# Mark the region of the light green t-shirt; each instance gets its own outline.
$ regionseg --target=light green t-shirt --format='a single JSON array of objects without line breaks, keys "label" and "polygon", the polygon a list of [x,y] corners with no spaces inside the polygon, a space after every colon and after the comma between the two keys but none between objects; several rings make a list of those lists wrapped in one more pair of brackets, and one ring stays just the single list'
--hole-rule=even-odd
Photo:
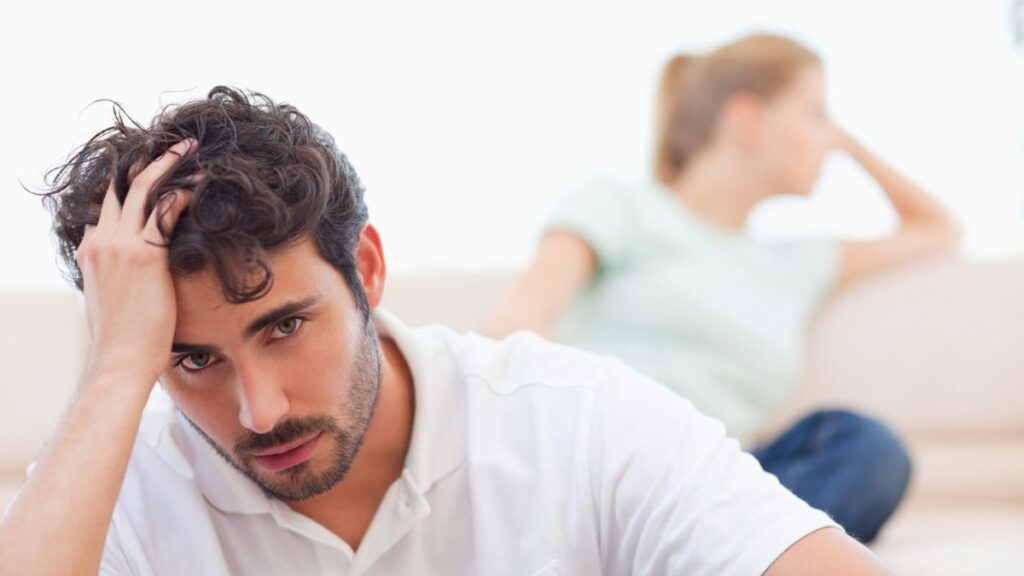
[{"label": "light green t-shirt", "polygon": [[814,310],[833,285],[838,273],[840,253],[837,241],[821,239],[771,242],[719,228],[689,211],[669,190],[655,182],[634,188],[608,180],[595,180],[577,188],[559,202],[545,229],[570,231],[582,237],[596,252],[598,264],[594,278],[559,321],[555,338],[565,343],[616,357],[691,400],[701,411],[725,422],[730,434],[745,443],[781,403],[798,379],[803,368],[806,331]]}]

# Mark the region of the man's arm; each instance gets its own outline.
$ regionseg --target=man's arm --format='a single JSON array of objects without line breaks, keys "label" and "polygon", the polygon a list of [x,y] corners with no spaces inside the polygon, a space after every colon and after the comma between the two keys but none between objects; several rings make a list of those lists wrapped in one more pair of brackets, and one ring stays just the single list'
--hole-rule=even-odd
[{"label": "man's arm", "polygon": [[195,144],[184,140],[135,175],[122,208],[115,194],[113,176],[96,226],[88,226],[76,256],[83,276],[87,318],[92,340],[88,365],[76,397],[29,478],[0,522],[0,575],[96,574],[100,568],[106,536],[147,398],[167,362],[174,333],[175,299],[165,243],[157,223],[162,218],[163,230],[171,230],[189,200],[186,190],[164,196],[148,216],[145,212],[146,198],[153,185],[161,180]]},{"label": "man's arm", "polygon": [[808,576],[826,574],[831,576],[878,575],[889,575],[894,574],[881,560],[865,547],[836,528],[823,528],[804,537],[784,552],[765,572],[764,576]]},{"label": "man's arm", "polygon": [[112,368],[98,367],[87,376],[55,435],[0,524],[0,571],[3,575],[40,574],[97,574],[108,528],[152,381],[148,377]]}]

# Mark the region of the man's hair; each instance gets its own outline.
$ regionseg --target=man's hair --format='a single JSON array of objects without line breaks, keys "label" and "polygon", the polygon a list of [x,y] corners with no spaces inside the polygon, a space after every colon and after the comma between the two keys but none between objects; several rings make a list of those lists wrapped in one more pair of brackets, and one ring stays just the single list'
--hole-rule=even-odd
[{"label": "man's hair", "polygon": [[82,275],[75,258],[86,225],[96,224],[103,199],[112,177],[117,198],[123,203],[133,174],[139,167],[156,159],[172,145],[186,138],[194,138],[199,146],[150,191],[147,201],[147,215],[163,194],[180,188],[194,191],[192,199],[173,230],[160,230],[168,246],[171,273],[184,276],[210,268],[216,273],[227,301],[237,303],[255,300],[270,290],[273,279],[267,253],[308,236],[314,241],[320,255],[341,273],[365,318],[370,310],[355,267],[355,247],[368,216],[362,184],[344,154],[338,150],[332,137],[291,105],[276,102],[261,94],[220,86],[212,89],[206,98],[164,108],[146,128],[132,119],[114,103],[114,125],[96,134],[62,165],[49,172],[44,200],[54,217],[54,229],[67,278],[82,290]]}]

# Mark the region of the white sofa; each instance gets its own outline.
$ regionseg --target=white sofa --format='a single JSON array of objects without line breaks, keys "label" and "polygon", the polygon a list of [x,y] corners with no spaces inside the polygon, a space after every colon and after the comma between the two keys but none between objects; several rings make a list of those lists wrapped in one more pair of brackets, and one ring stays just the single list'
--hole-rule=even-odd
[{"label": "white sofa", "polygon": [[[873,548],[905,575],[1024,574],[1024,256],[997,260],[935,262],[901,270],[854,287],[827,304],[817,321],[811,337],[806,381],[795,394],[788,410],[766,432],[777,429],[813,406],[849,406],[881,417],[907,438],[916,464],[909,497]],[[0,312],[7,328],[0,335],[4,380],[0,387],[0,508],[5,506],[72,395],[87,349],[79,296],[70,291],[0,293]],[[486,309],[496,303],[512,275],[507,271],[483,272],[434,272],[389,278],[384,306],[411,324],[444,323],[458,329],[473,329]]]}]

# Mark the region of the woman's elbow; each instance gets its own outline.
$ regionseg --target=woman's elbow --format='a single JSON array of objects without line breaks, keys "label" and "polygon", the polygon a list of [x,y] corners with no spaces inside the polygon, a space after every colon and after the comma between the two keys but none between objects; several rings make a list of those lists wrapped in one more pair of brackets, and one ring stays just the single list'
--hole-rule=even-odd
[{"label": "woman's elbow", "polygon": [[952,217],[948,217],[940,226],[936,234],[938,250],[943,253],[953,252],[959,248],[964,236],[964,230],[960,222]]}]

